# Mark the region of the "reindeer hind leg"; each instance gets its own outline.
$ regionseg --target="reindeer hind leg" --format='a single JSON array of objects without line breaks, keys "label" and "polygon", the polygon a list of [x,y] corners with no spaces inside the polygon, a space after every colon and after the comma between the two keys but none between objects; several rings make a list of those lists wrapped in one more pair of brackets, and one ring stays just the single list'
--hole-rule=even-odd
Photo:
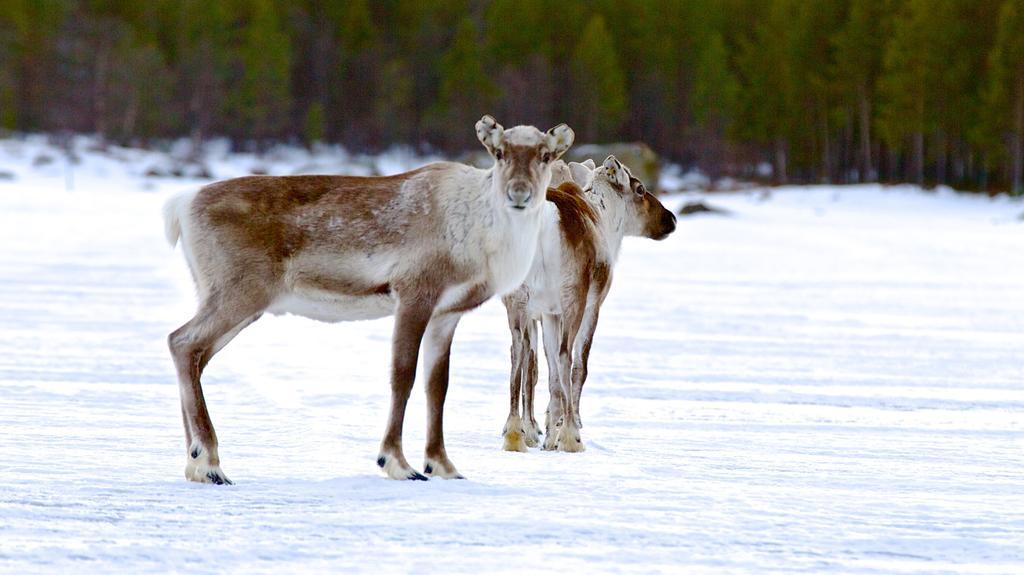
[{"label": "reindeer hind leg", "polygon": [[583,452],[586,448],[581,441],[579,428],[577,424],[577,407],[572,387],[572,349],[583,318],[582,302],[578,302],[577,306],[572,307],[563,314],[561,329],[558,335],[558,366],[563,393],[563,421],[558,431],[558,435],[555,442],[558,450],[566,452]]},{"label": "reindeer hind leg", "polygon": [[220,468],[217,437],[207,407],[200,380],[203,370],[215,354],[243,329],[258,318],[265,307],[263,298],[245,303],[236,300],[231,302],[205,301],[192,319],[169,335],[168,344],[177,370],[187,448],[185,476],[191,481],[220,484],[231,484],[229,480]]}]

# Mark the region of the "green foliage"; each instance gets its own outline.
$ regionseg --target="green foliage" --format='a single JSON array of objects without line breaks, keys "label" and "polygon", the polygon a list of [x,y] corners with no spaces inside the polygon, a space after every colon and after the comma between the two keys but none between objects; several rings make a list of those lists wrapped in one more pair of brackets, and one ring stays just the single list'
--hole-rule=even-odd
[{"label": "green foliage", "polygon": [[349,0],[344,2],[333,2],[330,9],[330,13],[338,23],[337,32],[339,38],[344,49],[350,52],[357,52],[368,49],[377,41],[378,32],[373,22],[368,0]]},{"label": "green foliage", "polygon": [[[983,123],[988,129],[990,150],[993,157],[1002,158],[1008,162],[1010,169],[1009,178],[1014,194],[1024,193],[1024,184],[1021,171],[1024,160],[1022,146],[1024,135],[1024,8],[1016,0],[1005,0],[999,12],[996,39],[988,59],[990,70],[990,77],[983,96],[986,112]],[[998,145],[1004,142],[1009,142],[1008,146]]]},{"label": "green foliage", "polygon": [[235,49],[236,63],[241,69],[241,75],[232,87],[233,97],[230,102],[230,111],[236,120],[248,128],[248,135],[258,141],[281,135],[290,113],[290,62],[291,52],[290,39],[284,31],[277,9],[270,0],[248,0],[245,25],[241,28]]},{"label": "green foliage", "polygon": [[476,27],[472,19],[464,17],[459,22],[455,36],[450,47],[441,58],[439,66],[440,87],[437,104],[433,111],[435,127],[440,133],[446,125],[455,125],[467,127],[461,132],[448,135],[465,147],[473,142],[473,131],[468,128],[487,111],[496,91],[495,87],[483,68],[483,51]]},{"label": "green foliage", "polygon": [[581,112],[579,120],[584,138],[594,140],[604,135],[614,135],[626,117],[628,105],[625,75],[620,65],[610,32],[602,15],[596,13],[589,21],[583,31],[572,58],[572,65],[577,87],[576,104]]},{"label": "green foliage", "polygon": [[773,0],[765,18],[755,24],[751,37],[741,39],[736,58],[739,73],[744,86],[739,104],[741,114],[736,133],[740,138],[765,143],[788,137],[798,117],[796,113],[796,78],[794,74],[796,63],[790,52],[791,24],[796,18],[796,0]]},{"label": "green foliage", "polygon": [[[1006,0],[1000,11],[996,38],[988,59],[990,69],[989,80],[983,96],[988,113],[987,120],[995,135],[1004,137],[1013,129],[1012,112],[1013,104],[1021,89],[1020,83],[1024,75],[1024,8],[1013,0]],[[997,145],[996,149],[1002,148]]]},{"label": "green foliage", "polygon": [[1019,184],[1023,86],[1021,0],[565,0],[556,4],[545,0],[221,0],[0,0],[0,128],[23,130],[86,130],[125,140],[190,135],[197,140],[220,134],[239,142],[291,139],[339,141],[357,147],[431,143],[452,151],[476,147],[471,125],[482,113],[497,113],[505,124],[570,122],[582,141],[639,139],[676,160],[746,175],[752,165],[772,160],[778,177],[807,181],[886,177],[1003,187]]},{"label": "green foliage", "polygon": [[699,53],[695,66],[693,92],[690,104],[698,126],[704,127],[710,123],[721,122],[725,128],[734,114],[740,91],[739,81],[731,71],[729,65],[727,47],[721,34],[713,32],[709,36]]},{"label": "green foliage", "polygon": [[550,15],[548,3],[543,0],[496,0],[487,7],[486,22],[491,55],[498,64],[524,62],[531,54],[540,54],[548,57],[552,56],[552,45],[549,35],[549,28],[553,20]]},{"label": "green foliage", "polygon": [[882,98],[878,127],[883,138],[890,147],[899,150],[905,146],[907,135],[923,133],[926,122],[926,101],[930,84],[934,84],[932,60],[922,46],[927,45],[930,30],[931,2],[926,0],[909,0],[893,20],[892,35],[883,52],[883,74],[879,86]]},{"label": "green foliage", "polygon": [[325,112],[323,104],[319,102],[314,102],[307,108],[304,121],[304,129],[303,131],[305,142],[310,145],[321,142],[323,142],[325,133]]}]

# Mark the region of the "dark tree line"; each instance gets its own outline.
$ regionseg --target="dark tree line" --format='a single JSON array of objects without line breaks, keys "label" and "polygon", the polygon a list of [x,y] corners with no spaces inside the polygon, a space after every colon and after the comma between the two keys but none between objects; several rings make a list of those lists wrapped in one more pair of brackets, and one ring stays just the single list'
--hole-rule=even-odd
[{"label": "dark tree line", "polygon": [[759,164],[769,163],[778,182],[905,181],[1021,191],[1024,120],[1024,2],[1020,0],[525,0],[218,0],[0,0],[0,130],[93,132],[110,141],[144,142],[151,138],[228,136],[240,147],[284,140],[337,142],[371,151],[393,143],[428,144],[450,151],[476,147],[472,124],[482,113],[491,112],[507,124],[570,122],[582,141],[643,140],[663,155],[712,173],[750,176]]}]

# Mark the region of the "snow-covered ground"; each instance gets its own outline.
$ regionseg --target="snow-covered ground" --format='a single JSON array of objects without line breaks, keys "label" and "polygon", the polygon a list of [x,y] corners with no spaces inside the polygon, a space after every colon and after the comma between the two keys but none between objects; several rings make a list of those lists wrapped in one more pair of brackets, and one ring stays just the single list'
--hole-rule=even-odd
[{"label": "snow-covered ground", "polygon": [[[392,482],[374,464],[388,406],[389,320],[329,325],[291,317],[266,317],[248,329],[209,365],[205,387],[231,488],[187,483],[177,388],[164,337],[193,312],[193,291],[185,264],[164,242],[159,210],[165,197],[202,181],[142,176],[161,156],[124,149],[111,156],[82,150],[78,165],[52,154],[41,140],[0,141],[0,572],[355,572],[1024,573],[1024,239],[1023,204],[1009,200],[881,187],[787,188],[707,197],[732,215],[683,218],[676,234],[663,242],[628,240],[597,337],[582,407],[586,453],[502,453],[500,432],[507,412],[508,338],[503,309],[493,301],[466,317],[456,335],[446,422],[447,450],[468,481]],[[208,166],[217,178],[244,173],[258,162],[272,172],[298,171],[309,155],[282,152],[278,161],[223,155]],[[420,461],[426,421],[420,383],[407,416],[405,444],[410,461]],[[395,171],[419,160],[401,152],[378,161],[377,171]],[[324,152],[321,166],[345,160]]]}]

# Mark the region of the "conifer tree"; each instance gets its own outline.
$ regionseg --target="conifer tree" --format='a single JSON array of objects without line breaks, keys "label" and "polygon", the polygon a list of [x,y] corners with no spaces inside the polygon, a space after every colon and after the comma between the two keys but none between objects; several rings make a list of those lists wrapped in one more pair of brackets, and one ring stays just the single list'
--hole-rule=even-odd
[{"label": "conifer tree", "polygon": [[927,45],[931,3],[927,0],[908,0],[904,7],[893,17],[891,35],[884,49],[883,58],[883,73],[879,80],[880,98],[880,109],[878,121],[878,130],[888,146],[898,152],[905,150],[909,138],[911,145],[911,158],[907,166],[907,179],[919,185],[924,185],[924,142],[927,118],[927,103],[929,86],[934,84],[931,78],[931,59],[922,47]]},{"label": "conifer tree", "polygon": [[[461,19],[451,45],[441,59],[439,67],[440,84],[437,103],[432,113],[433,127],[446,135],[448,143],[467,149],[476,140],[473,131],[468,128],[487,111],[496,89],[483,69],[483,51],[476,26],[471,18],[467,16]],[[444,126],[456,126],[460,128],[447,134],[442,131]]]},{"label": "conifer tree", "polygon": [[575,100],[579,113],[576,119],[583,141],[594,141],[601,137],[614,137],[626,115],[628,105],[626,87],[626,79],[604,18],[601,14],[594,14],[583,30],[572,58],[573,75],[576,83]]},{"label": "conifer tree", "polygon": [[777,183],[786,183],[788,179],[788,159],[795,123],[804,120],[803,111],[797,108],[795,62],[791,52],[793,32],[790,28],[797,16],[797,0],[772,0],[766,12],[755,25],[750,38],[742,38],[738,49],[737,60],[743,84],[739,105],[740,119],[734,124],[739,138],[771,146],[774,167],[773,174]]},{"label": "conifer tree", "polygon": [[281,135],[290,114],[290,87],[289,78],[291,58],[290,41],[284,29],[275,5],[269,0],[248,0],[249,11],[246,25],[242,28],[237,49],[237,61],[241,68],[241,76],[233,87],[235,119],[245,125],[247,136],[258,142]]},{"label": "conifer tree", "polygon": [[987,122],[993,126],[994,143],[1006,142],[1005,156],[1008,160],[1008,179],[1014,195],[1024,193],[1022,178],[1024,170],[1024,96],[1024,9],[1017,0],[1006,0],[1000,8],[996,38],[989,59],[990,74],[984,97],[988,113]]},{"label": "conifer tree", "polygon": [[855,110],[856,128],[858,135],[858,172],[861,181],[875,181],[877,175],[872,156],[872,134],[871,125],[874,113],[872,104],[875,100],[877,80],[881,70],[883,41],[888,36],[885,32],[886,16],[892,9],[892,0],[851,0],[847,19],[843,27],[833,38],[835,49],[834,75],[836,88],[845,104]]},{"label": "conifer tree", "polygon": [[232,27],[229,9],[224,3],[201,0],[180,0],[172,23],[175,58],[172,63],[175,71],[177,87],[176,93],[180,100],[187,132],[191,136],[196,153],[206,137],[218,131],[224,132],[223,116],[226,111],[226,94],[231,56],[229,31]]},{"label": "conifer tree", "polygon": [[702,129],[711,141],[706,142],[708,150],[705,156],[705,169],[713,176],[717,176],[723,159],[724,138],[734,117],[740,87],[737,79],[730,69],[728,58],[728,50],[720,32],[711,31],[697,57],[693,80],[693,90],[690,104],[697,126]]}]

